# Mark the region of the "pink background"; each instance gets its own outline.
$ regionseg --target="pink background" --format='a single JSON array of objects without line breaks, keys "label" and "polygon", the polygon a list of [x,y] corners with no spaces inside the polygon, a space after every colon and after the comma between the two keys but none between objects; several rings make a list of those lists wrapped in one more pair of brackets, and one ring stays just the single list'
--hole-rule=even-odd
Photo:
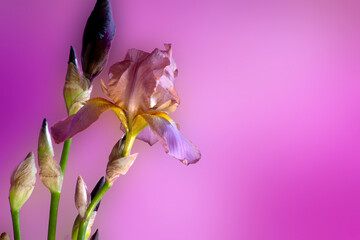
[{"label": "pink background", "polygon": [[[193,239],[243,239],[247,240],[330,239],[360,239],[360,26],[360,1],[328,0],[319,1],[309,0],[296,1],[184,0],[180,1],[150,0],[113,1],[112,6],[117,29],[107,67],[123,58],[128,48],[137,48],[149,51],[166,43],[172,43],[179,70],[176,86],[182,102],[177,111],[172,116],[181,126],[181,130],[202,152],[202,158],[198,164],[187,167],[166,154],[160,144],[150,147],[141,142],[136,142],[133,151],[140,155],[126,176],[119,179],[104,198],[93,230],[99,227],[101,239]],[[1,167],[0,182],[0,231],[12,232],[11,221],[7,197],[11,172],[29,151],[36,151],[38,134],[44,116],[51,125],[66,116],[62,93],[70,44],[74,46],[79,57],[83,30],[95,0],[68,0],[56,1],[34,0],[0,0],[1,101],[0,138]],[[73,194],[77,176],[81,174],[91,189],[104,173],[108,155],[113,145],[121,135],[115,114],[108,112],[86,131],[74,137],[60,205],[58,232],[58,240],[70,233],[76,213]],[[49,202],[49,192],[38,179],[33,195],[21,210],[22,239],[46,239]],[[102,96],[98,77],[95,82],[93,96]],[[56,159],[60,157],[61,145],[56,145]],[[99,77],[106,78],[106,71]]]}]

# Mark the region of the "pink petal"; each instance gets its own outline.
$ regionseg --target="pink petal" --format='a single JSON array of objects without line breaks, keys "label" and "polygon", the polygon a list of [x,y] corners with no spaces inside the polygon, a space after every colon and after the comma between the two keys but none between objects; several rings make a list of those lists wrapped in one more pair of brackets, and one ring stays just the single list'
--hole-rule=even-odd
[{"label": "pink petal", "polygon": [[135,115],[139,112],[146,112],[150,108],[161,105],[170,99],[177,103],[178,103],[178,98],[173,86],[174,79],[177,74],[176,64],[172,58],[171,47],[170,45],[165,45],[167,49],[164,51],[156,49],[150,54],[136,49],[130,49],[128,52],[124,61],[115,64],[110,68],[108,90],[110,98],[119,106],[129,111],[131,116]]},{"label": "pink petal", "polygon": [[57,123],[51,128],[51,132],[55,142],[58,143],[62,142],[72,137],[78,133],[84,130],[97,120],[102,113],[106,111],[111,109],[118,114],[122,112],[120,108],[112,103],[104,99],[100,98],[95,98],[90,100],[75,114],[70,116],[66,119]]},{"label": "pink petal", "polygon": [[[158,142],[158,138],[151,130],[149,126],[146,126],[136,137],[136,139],[143,141],[147,143],[151,146]],[[126,132],[125,128],[122,125],[121,124],[120,128],[125,134]]]},{"label": "pink petal", "polygon": [[143,141],[147,143],[151,146],[155,144],[158,140],[158,138],[151,130],[149,126],[147,126],[138,134],[136,138]]},{"label": "pink petal", "polygon": [[180,133],[175,122],[170,119],[166,114],[162,113],[158,113],[154,115],[144,114],[141,116],[146,120],[149,125],[151,129],[158,137],[161,141],[167,153],[172,156],[178,159],[186,165],[196,163],[200,159],[201,155],[200,151],[188,140]]}]

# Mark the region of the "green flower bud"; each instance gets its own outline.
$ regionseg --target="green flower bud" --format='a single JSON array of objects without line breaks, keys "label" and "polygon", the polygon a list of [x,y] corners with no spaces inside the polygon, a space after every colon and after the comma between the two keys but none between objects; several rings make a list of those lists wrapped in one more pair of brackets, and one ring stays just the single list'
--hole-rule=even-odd
[{"label": "green flower bud", "polygon": [[55,192],[60,193],[62,188],[63,176],[60,165],[54,161],[53,156],[54,158],[54,153],[50,135],[48,128],[48,125],[46,119],[44,119],[40,132],[39,136],[38,149],[38,160],[39,166],[41,170],[39,175],[42,182],[51,192]]},{"label": "green flower bud", "polygon": [[36,180],[36,176],[37,170],[35,166],[34,154],[31,151],[27,156],[24,161],[22,161],[12,174],[11,179],[11,185],[9,195],[10,206],[12,211],[19,211],[23,205],[28,199],[33,191]]},{"label": "green flower bud", "polygon": [[87,100],[89,100],[92,89],[91,82],[85,77],[83,75],[79,70],[77,64],[76,56],[73,47],[71,47],[70,52],[67,72],[66,79],[63,91],[65,102],[67,109],[69,115],[73,115],[84,105]]}]

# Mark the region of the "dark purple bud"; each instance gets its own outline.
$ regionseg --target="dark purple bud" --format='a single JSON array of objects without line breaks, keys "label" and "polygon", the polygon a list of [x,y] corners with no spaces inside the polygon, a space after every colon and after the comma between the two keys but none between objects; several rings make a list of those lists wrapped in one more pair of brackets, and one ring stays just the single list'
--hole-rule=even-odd
[{"label": "dark purple bud", "polygon": [[99,240],[99,235],[98,228],[95,233],[93,235],[90,240]]},{"label": "dark purple bud", "polygon": [[70,48],[69,60],[68,63],[73,63],[76,67],[77,65],[77,61],[75,51],[72,45]]},{"label": "dark purple bud", "polygon": [[111,46],[111,42],[114,36],[115,32],[115,27],[114,22],[112,16],[111,8],[109,0],[98,0],[86,24],[83,36],[82,54],[81,59],[82,63],[82,67],[85,77],[91,80],[101,72],[106,62],[108,57],[108,53]]},{"label": "dark purple bud", "polygon": [[[98,182],[92,191],[90,195],[91,195],[91,200],[92,200],[100,189],[101,189],[105,182],[105,178],[103,176]],[[99,202],[95,208],[94,211],[98,211],[98,209],[100,205],[101,201],[99,201]]]}]

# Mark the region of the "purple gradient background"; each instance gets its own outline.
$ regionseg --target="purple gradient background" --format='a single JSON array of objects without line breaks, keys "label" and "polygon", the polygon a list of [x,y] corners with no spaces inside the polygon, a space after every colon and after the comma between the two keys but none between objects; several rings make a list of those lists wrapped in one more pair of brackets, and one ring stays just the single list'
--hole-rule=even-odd
[{"label": "purple gradient background", "polygon": [[[174,56],[179,68],[176,86],[182,102],[177,111],[172,116],[181,126],[181,130],[202,152],[202,158],[198,164],[187,167],[164,153],[160,144],[150,147],[137,140],[133,152],[141,153],[126,176],[120,178],[104,198],[93,229],[100,228],[101,239],[244,239],[248,240],[281,239],[360,239],[360,47],[360,1],[333,0],[329,1],[262,1],[208,0],[156,1],[134,0],[130,1],[111,1],[117,30],[107,67],[123,58],[128,48],[138,48],[149,51],[168,42],[173,44]],[[73,44],[79,57],[82,32],[95,1],[83,0],[74,1],[6,0],[0,2],[1,101],[0,138],[1,165],[0,184],[0,230],[13,234],[7,197],[11,172],[29,151],[35,151],[42,118],[46,117],[51,125],[65,117],[62,89],[67,66],[69,46]],[[91,189],[104,172],[107,156],[121,134],[116,116],[109,112],[85,132],[74,137],[64,184],[59,215],[58,240],[70,233],[76,213],[73,196],[76,179],[80,173]],[[48,219],[49,194],[38,178],[33,194],[21,211],[22,239],[45,239]],[[93,96],[102,96],[98,77]],[[62,145],[56,145],[55,150],[58,160]]]}]

